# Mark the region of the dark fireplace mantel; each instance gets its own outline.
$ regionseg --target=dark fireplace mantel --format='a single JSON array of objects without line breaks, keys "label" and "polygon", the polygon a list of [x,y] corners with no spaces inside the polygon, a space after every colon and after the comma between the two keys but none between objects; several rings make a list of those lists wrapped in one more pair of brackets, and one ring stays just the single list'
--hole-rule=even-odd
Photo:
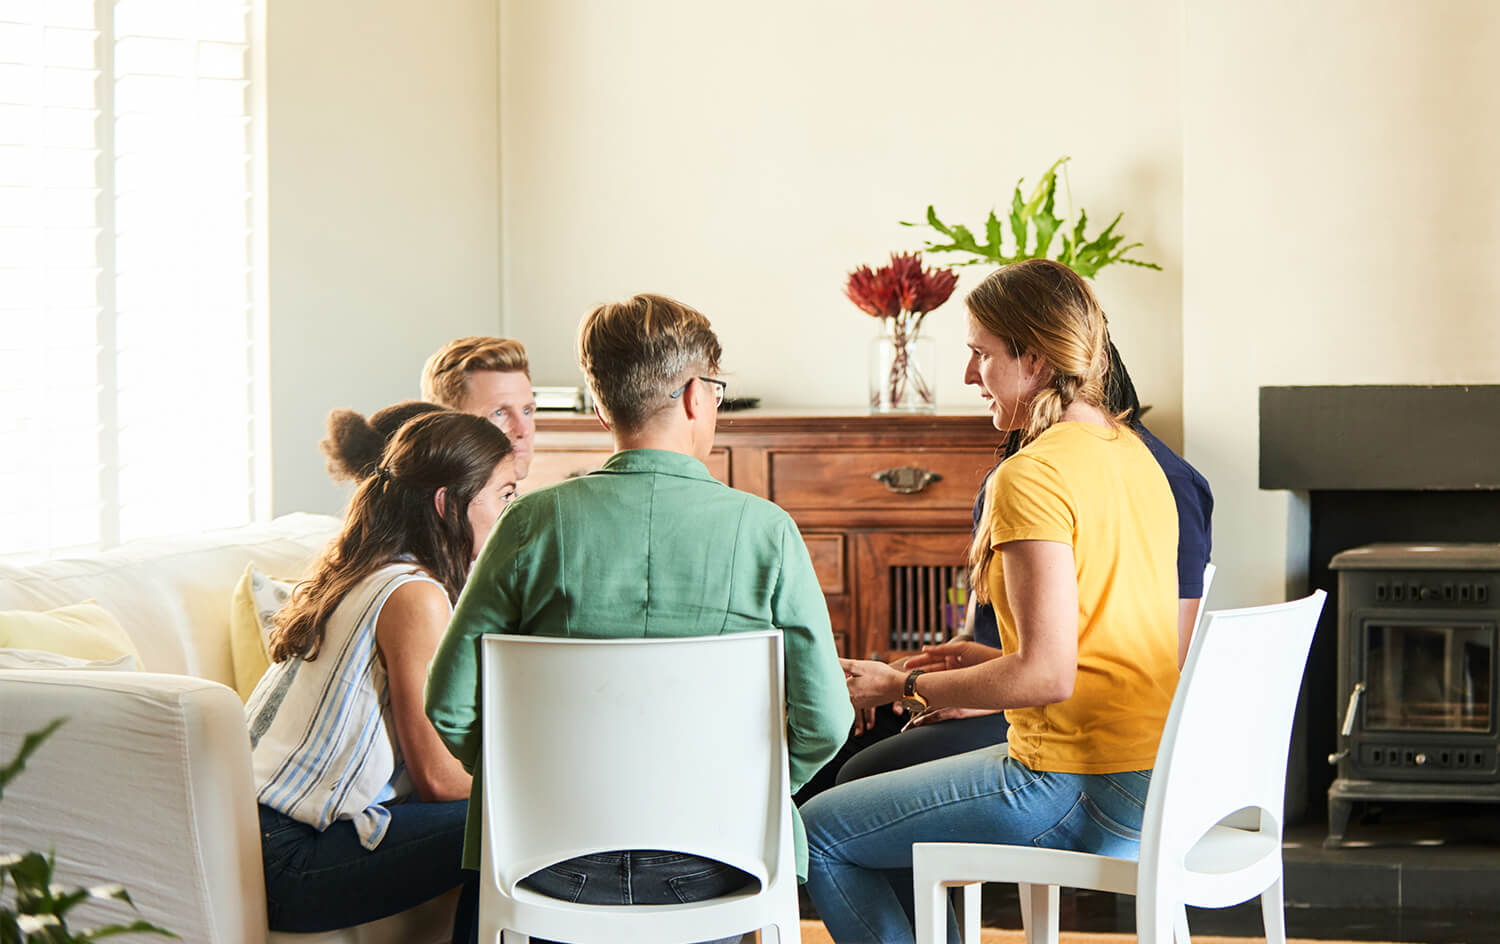
[{"label": "dark fireplace mantel", "polygon": [[1367,385],[1363,386],[1285,386],[1260,388],[1260,488],[1302,491],[1329,490],[1449,490],[1500,489],[1500,385],[1456,385],[1434,386]]},{"label": "dark fireplace mantel", "polygon": [[[1384,542],[1500,542],[1500,385],[1381,386],[1285,386],[1260,388],[1260,488],[1307,493],[1305,571],[1309,588],[1324,588],[1330,595],[1307,662],[1288,768],[1287,814],[1290,821],[1321,817],[1334,772],[1325,760],[1335,749],[1340,706],[1337,702],[1337,581],[1328,564],[1336,553],[1360,545]],[[1289,547],[1288,561],[1298,560],[1302,552]]]}]

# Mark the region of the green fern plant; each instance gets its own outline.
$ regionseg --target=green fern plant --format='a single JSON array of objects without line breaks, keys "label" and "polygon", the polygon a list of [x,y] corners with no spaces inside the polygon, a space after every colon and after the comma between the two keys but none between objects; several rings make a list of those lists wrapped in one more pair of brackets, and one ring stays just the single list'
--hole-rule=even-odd
[{"label": "green fern plant", "polygon": [[[73,908],[90,899],[109,899],[122,901],[135,907],[122,885],[108,885],[91,888],[67,888],[54,884],[55,857],[37,852],[7,854],[0,851],[0,944],[75,944],[125,934],[142,933],[173,937],[178,935],[143,920],[76,931],[69,927],[67,915]],[[0,799],[6,785],[24,769],[27,759],[68,719],[58,718],[39,730],[26,735],[17,755],[0,769]]]},{"label": "green fern plant", "polygon": [[1057,178],[1061,169],[1066,187],[1066,165],[1070,158],[1065,156],[1055,161],[1041,177],[1027,200],[1022,198],[1023,177],[1015,186],[1008,216],[1008,227],[1013,238],[1013,249],[1008,252],[1003,244],[1005,225],[992,208],[985,223],[983,243],[966,225],[944,223],[930,204],[927,209],[925,222],[900,221],[903,226],[928,226],[947,240],[927,239],[924,248],[927,252],[965,253],[974,257],[952,264],[959,265],[991,264],[1002,265],[1033,258],[1048,258],[1054,243],[1060,238],[1058,253],[1054,258],[1086,278],[1093,278],[1099,270],[1116,262],[1160,271],[1161,265],[1127,257],[1131,251],[1144,245],[1139,242],[1125,243],[1125,237],[1116,233],[1123,211],[1099,234],[1091,238],[1086,235],[1087,212],[1081,208],[1071,227],[1055,213]]}]

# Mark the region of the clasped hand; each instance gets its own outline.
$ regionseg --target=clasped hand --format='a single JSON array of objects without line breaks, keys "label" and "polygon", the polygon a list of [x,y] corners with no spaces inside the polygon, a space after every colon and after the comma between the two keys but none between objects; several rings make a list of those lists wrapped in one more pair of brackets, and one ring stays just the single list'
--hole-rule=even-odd
[{"label": "clasped hand", "polygon": [[[841,659],[851,701],[856,710],[854,734],[858,735],[873,727],[876,707],[889,702],[898,715],[904,711],[901,701],[906,676],[914,669],[935,672],[975,665],[999,655],[999,650],[971,641],[958,641],[924,646],[922,651],[893,663],[870,660]],[[992,713],[984,709],[953,708],[934,709],[913,720],[916,725],[925,723]]]}]

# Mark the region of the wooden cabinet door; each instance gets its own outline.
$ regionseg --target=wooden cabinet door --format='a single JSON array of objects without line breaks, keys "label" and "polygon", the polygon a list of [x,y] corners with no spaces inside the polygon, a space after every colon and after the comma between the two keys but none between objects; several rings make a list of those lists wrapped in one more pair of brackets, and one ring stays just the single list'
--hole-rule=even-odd
[{"label": "wooden cabinet door", "polygon": [[895,658],[919,649],[922,645],[944,641],[962,621],[967,583],[969,533],[950,531],[946,532],[862,532],[852,536],[856,613],[850,636],[853,656]]}]

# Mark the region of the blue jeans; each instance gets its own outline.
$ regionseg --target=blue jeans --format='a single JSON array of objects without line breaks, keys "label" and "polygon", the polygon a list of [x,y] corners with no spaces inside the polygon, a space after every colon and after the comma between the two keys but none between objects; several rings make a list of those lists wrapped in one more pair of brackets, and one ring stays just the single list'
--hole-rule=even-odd
[{"label": "blue jeans", "polygon": [[[1027,845],[1135,858],[1139,850],[1139,833],[1151,771],[1085,775],[1034,771],[1007,756],[1007,745],[1003,744],[845,783],[819,795],[801,807],[810,853],[808,890],[833,939],[840,944],[905,944],[912,941],[912,844],[922,840]],[[957,940],[956,922],[949,916],[949,940]]]},{"label": "blue jeans", "polygon": [[350,927],[404,911],[465,884],[455,921],[454,940],[466,942],[473,937],[472,924],[477,904],[478,873],[461,869],[467,802],[424,803],[413,801],[388,805],[391,817],[385,836],[375,850],[365,850],[351,821],[337,820],[322,832],[265,806],[259,806],[259,814],[270,930],[293,932],[320,932]]},{"label": "blue jeans", "polygon": [[[572,902],[603,905],[636,904],[675,904],[703,901],[732,893],[757,880],[741,870],[715,860],[679,853],[654,850],[634,850],[587,855],[564,861],[534,873],[521,881],[520,885],[534,892]],[[736,944],[742,937],[736,936],[707,944]],[[535,938],[532,944],[552,944]]]}]

